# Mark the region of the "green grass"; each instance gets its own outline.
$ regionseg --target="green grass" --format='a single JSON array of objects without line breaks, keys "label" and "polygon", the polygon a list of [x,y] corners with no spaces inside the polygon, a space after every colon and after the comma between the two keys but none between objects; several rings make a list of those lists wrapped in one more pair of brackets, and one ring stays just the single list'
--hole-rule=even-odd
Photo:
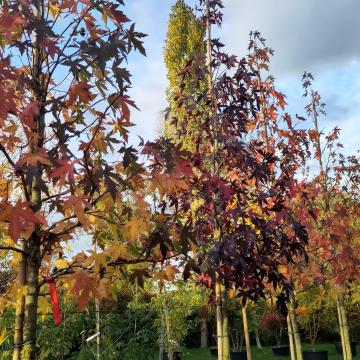
[{"label": "green grass", "polygon": [[[183,360],[215,360],[215,358],[211,357],[209,349],[202,350],[204,349],[187,349],[183,356]],[[290,358],[282,357],[277,357],[272,354],[271,347],[264,347],[263,350],[260,350],[255,347],[252,347],[252,360],[266,360],[270,359],[277,360],[285,360]],[[316,344],[316,349],[321,350],[327,350],[329,355],[329,360],[341,360],[343,357],[336,354],[335,346],[332,344],[326,343]],[[306,350],[311,349],[311,345],[307,344],[303,344],[303,349]],[[359,354],[352,359],[356,360],[360,360]]]}]

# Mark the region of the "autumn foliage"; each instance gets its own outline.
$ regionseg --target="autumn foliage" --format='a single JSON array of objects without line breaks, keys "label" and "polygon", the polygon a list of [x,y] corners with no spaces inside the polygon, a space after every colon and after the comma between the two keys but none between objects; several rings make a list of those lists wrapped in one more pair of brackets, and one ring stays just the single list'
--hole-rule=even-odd
[{"label": "autumn foliage", "polygon": [[[219,0],[201,1],[199,19],[181,2],[180,10],[191,19],[195,40],[181,40],[190,48],[179,63],[170,59],[171,47],[168,54],[170,88],[166,123],[171,134],[148,142],[142,139],[135,145],[129,143],[129,129],[133,126],[131,113],[140,110],[128,93],[132,85],[127,63],[132,52],[146,53],[143,43],[145,37],[126,16],[124,0],[2,0],[0,8],[0,249],[17,273],[17,277],[0,295],[0,313],[8,307],[16,308],[14,344],[14,359],[35,359],[38,310],[47,300],[47,283],[51,284],[51,295],[54,300],[55,282],[65,298],[73,295],[81,309],[87,306],[90,298],[105,299],[113,296],[114,280],[122,276],[142,287],[145,279],[151,279],[161,291],[181,273],[186,281],[191,277],[199,284],[211,288],[219,282],[245,303],[265,296],[270,286],[277,291],[279,307],[286,312],[286,303],[295,286],[332,281],[339,285],[358,278],[359,241],[359,163],[355,157],[338,156],[338,128],[326,137],[327,164],[321,151],[319,130],[297,129],[286,109],[286,96],[276,89],[274,78],[268,72],[272,51],[258,32],[251,32],[247,57],[241,58],[225,53],[221,41],[210,36],[211,25],[222,25],[222,4]],[[306,108],[307,116],[317,118],[323,109],[320,96],[311,89],[311,78],[307,74],[304,78],[305,95],[311,95],[311,102]],[[316,177],[306,176],[306,161],[312,157],[312,148],[322,170]],[[285,320],[274,312],[263,318],[263,327]],[[207,31],[208,37],[208,55],[202,38]]]}]

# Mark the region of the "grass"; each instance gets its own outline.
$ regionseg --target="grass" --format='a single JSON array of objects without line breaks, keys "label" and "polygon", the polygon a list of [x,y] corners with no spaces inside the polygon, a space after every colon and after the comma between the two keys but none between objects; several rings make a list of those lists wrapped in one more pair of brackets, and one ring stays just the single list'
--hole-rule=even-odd
[{"label": "grass", "polygon": [[[252,347],[252,360],[285,360],[290,358],[284,357],[277,357],[273,355],[271,347],[264,347],[263,350],[260,350],[255,347]],[[216,360],[215,358],[211,357],[209,349],[189,349],[184,353],[183,360]],[[336,354],[335,346],[332,344],[326,343],[316,344],[316,349],[321,350],[327,350],[329,355],[329,360],[341,360],[342,356]],[[306,350],[312,349],[310,344],[303,344],[303,349]],[[360,360],[360,354],[353,358],[355,360]]]}]

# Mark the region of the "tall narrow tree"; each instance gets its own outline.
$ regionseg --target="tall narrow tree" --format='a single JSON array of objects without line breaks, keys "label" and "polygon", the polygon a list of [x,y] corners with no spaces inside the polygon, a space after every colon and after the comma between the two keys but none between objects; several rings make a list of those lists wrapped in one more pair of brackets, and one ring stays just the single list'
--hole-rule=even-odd
[{"label": "tall narrow tree", "polygon": [[[164,59],[167,70],[167,76],[169,84],[167,91],[167,97],[171,110],[169,116],[165,119],[164,128],[164,135],[187,150],[195,150],[195,141],[197,132],[201,130],[201,123],[197,121],[184,122],[186,114],[183,110],[174,106],[177,97],[182,78],[178,75],[183,71],[188,71],[190,67],[198,67],[205,62],[206,47],[205,40],[205,32],[200,20],[196,16],[193,9],[186,4],[184,0],[177,0],[171,10],[164,50]],[[184,89],[184,94],[192,94],[199,93],[206,85],[206,81],[199,81],[195,86],[193,81],[187,80],[183,83]],[[186,125],[185,131],[177,131]],[[192,101],[190,96],[187,101]]]}]

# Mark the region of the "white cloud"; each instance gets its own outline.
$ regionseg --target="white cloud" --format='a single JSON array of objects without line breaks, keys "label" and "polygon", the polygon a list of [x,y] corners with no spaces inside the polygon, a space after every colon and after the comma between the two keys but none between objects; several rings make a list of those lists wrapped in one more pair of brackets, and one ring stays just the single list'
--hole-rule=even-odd
[{"label": "white cloud", "polygon": [[[316,78],[315,87],[319,90],[327,104],[328,117],[321,121],[327,127],[337,124],[343,129],[342,139],[347,147],[359,148],[359,141],[356,136],[359,132],[360,84],[360,42],[356,40],[360,30],[358,18],[360,7],[359,0],[224,0],[225,9],[223,27],[220,31],[228,50],[237,54],[246,53],[249,30],[260,30],[268,40],[268,44],[276,50],[271,67],[272,71],[276,76],[281,89],[288,95],[289,111],[293,114],[302,112],[304,102],[302,98],[301,75],[304,70],[312,71]],[[131,94],[141,109],[141,113],[133,112],[133,118],[137,125],[134,131],[146,139],[153,138],[157,135],[161,124],[160,112],[166,107],[165,92],[167,84],[162,50],[167,28],[167,21],[170,7],[176,0],[130,0],[129,5],[131,19],[137,23],[138,30],[149,34],[144,43],[148,53],[148,58],[131,57],[129,61],[134,84]],[[188,0],[189,4],[194,4],[194,0]],[[133,137],[136,144],[137,138]]]},{"label": "white cloud", "polygon": [[338,64],[360,58],[360,43],[357,38],[360,31],[360,23],[358,14],[360,13],[360,4],[358,0],[230,0],[224,0],[225,10],[224,32],[226,41],[236,53],[246,48],[248,41],[248,33],[252,30],[259,30],[268,41],[269,46],[273,47],[276,54],[273,64],[273,68],[278,75],[290,72],[315,71]]}]

